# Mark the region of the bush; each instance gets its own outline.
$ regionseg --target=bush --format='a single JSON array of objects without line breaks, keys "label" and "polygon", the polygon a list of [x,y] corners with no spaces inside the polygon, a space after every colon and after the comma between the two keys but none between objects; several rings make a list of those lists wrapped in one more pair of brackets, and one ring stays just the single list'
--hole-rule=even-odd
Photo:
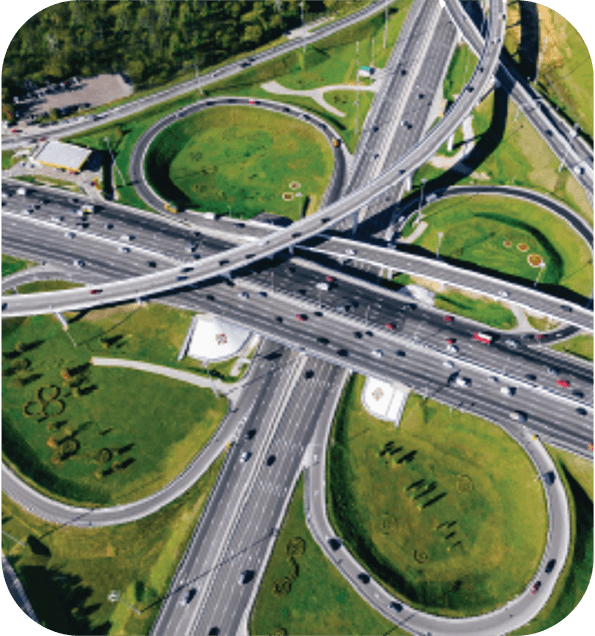
[{"label": "bush", "polygon": [[287,595],[291,590],[291,581],[288,576],[282,578],[278,578],[274,580],[272,590],[272,594],[277,598],[281,598]]}]

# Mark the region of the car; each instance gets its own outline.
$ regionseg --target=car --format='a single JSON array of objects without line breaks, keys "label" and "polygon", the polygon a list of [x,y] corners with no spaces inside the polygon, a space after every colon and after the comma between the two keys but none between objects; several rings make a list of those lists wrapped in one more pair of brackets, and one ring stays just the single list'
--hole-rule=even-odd
[{"label": "car", "polygon": [[252,580],[254,576],[254,571],[250,570],[246,570],[241,573],[241,574],[238,581],[239,584],[245,584]]},{"label": "car", "polygon": [[63,221],[64,217],[60,216],[53,216],[52,215],[51,220],[56,223],[60,223]]},{"label": "car", "polygon": [[550,472],[547,472],[543,475],[544,481],[547,485],[551,485],[554,483],[555,479],[555,473],[552,471],[548,471]]},{"label": "car", "polygon": [[514,340],[509,338],[504,341],[504,344],[508,347],[513,349],[518,347],[518,342],[517,342]]},{"label": "car", "polygon": [[572,395],[577,397],[579,398],[583,398],[584,396],[583,392],[579,390],[574,390],[572,393]]},{"label": "car", "polygon": [[296,232],[292,234],[292,238],[297,238],[301,236],[301,232]]},{"label": "car", "polygon": [[335,278],[329,275],[326,275],[325,278],[326,282],[330,283],[334,283],[335,282]]},{"label": "car", "polygon": [[395,356],[398,357],[405,357],[406,355],[405,351],[401,350],[397,350],[395,353]]},{"label": "car", "polygon": [[416,304],[412,303],[407,303],[403,305],[403,308],[406,310],[415,310],[417,306]]},{"label": "car", "polygon": [[308,317],[304,314],[296,314],[296,318],[297,320],[302,322],[306,320],[307,318]]},{"label": "car", "polygon": [[238,292],[237,296],[240,298],[244,299],[248,299],[249,298],[249,294],[247,292],[243,291],[244,292]]},{"label": "car", "polygon": [[344,349],[341,349],[337,351],[337,355],[341,356],[342,357],[348,357],[349,355],[349,354],[348,350]]},{"label": "car", "polygon": [[487,376],[487,381],[491,382],[492,383],[498,383],[499,381],[499,379],[495,376],[489,376],[488,378]]},{"label": "car", "polygon": [[509,396],[513,396],[515,392],[515,388],[513,387],[512,387],[505,386],[501,387],[500,392],[504,395]]},{"label": "car", "polygon": [[271,455],[267,458],[266,463],[267,466],[272,466],[275,462],[276,461],[276,457],[275,455]]},{"label": "car", "polygon": [[102,289],[92,289],[88,292],[92,295],[95,295],[101,293],[102,291]]},{"label": "car", "polygon": [[76,236],[74,232],[65,232],[64,235],[67,238],[72,239]]},{"label": "car", "polygon": [[185,606],[189,604],[192,600],[196,594],[196,589],[194,588],[190,588],[186,593],[180,601],[179,603],[181,606]]},{"label": "car", "polygon": [[147,261],[147,266],[151,268],[156,268],[157,266],[156,262],[154,261]]},{"label": "car", "polygon": [[452,322],[454,320],[452,316],[444,316],[443,319],[445,321]]},{"label": "car", "polygon": [[369,330],[365,332],[365,335],[369,337],[373,337],[374,335],[372,331]]},{"label": "car", "polygon": [[558,379],[557,382],[557,384],[564,388],[568,388],[570,384],[569,381],[560,379]]},{"label": "car", "polygon": [[554,375],[554,376],[558,375],[559,371],[557,368],[553,367],[549,367],[546,369],[546,373],[550,375]]},{"label": "car", "polygon": [[441,364],[445,367],[450,369],[454,368],[454,364],[453,362],[449,360],[446,360]]},{"label": "car", "polygon": [[129,242],[133,240],[135,238],[131,235],[124,234],[120,236],[120,240]]},{"label": "car", "polygon": [[114,228],[113,224],[109,223],[104,223],[103,226],[104,228],[109,230]]},{"label": "car", "polygon": [[223,266],[229,264],[229,260],[228,259],[224,259],[219,261],[219,266]]},{"label": "car", "polygon": [[34,211],[33,207],[29,206],[31,207],[22,210],[23,213],[25,214],[29,214],[29,215],[33,213]]},{"label": "car", "polygon": [[349,309],[349,305],[348,304],[344,304],[342,305],[338,305],[336,308],[336,310],[341,312],[345,312]]},{"label": "car", "polygon": [[250,451],[246,451],[242,453],[240,457],[240,461],[245,463],[246,462],[248,461],[252,454]]},{"label": "car", "polygon": [[85,266],[85,262],[81,260],[74,260],[73,263],[73,265],[79,268],[81,268]]},{"label": "car", "polygon": [[526,379],[530,380],[531,381],[536,381],[536,375],[530,373],[525,375]]},{"label": "car", "polygon": [[347,255],[354,256],[358,253],[357,252],[355,249],[346,249],[345,251]]},{"label": "car", "polygon": [[332,538],[328,540],[329,547],[330,546],[333,551],[337,551],[342,545],[342,543],[339,539],[335,538]]},{"label": "car", "polygon": [[527,417],[526,413],[519,411],[513,411],[509,413],[509,418],[515,421],[523,423],[527,422]]},{"label": "car", "polygon": [[129,253],[130,251],[130,249],[128,247],[124,246],[120,246],[118,249],[119,252],[124,253]]},{"label": "car", "polygon": [[357,331],[353,333],[354,337],[358,338],[356,339],[361,339],[363,338],[363,334],[361,332]]},{"label": "car", "polygon": [[374,357],[381,358],[383,357],[383,351],[379,349],[376,349],[372,351],[372,354]]},{"label": "car", "polygon": [[445,341],[448,344],[452,344],[450,345],[454,344],[454,339],[450,338],[446,338]]},{"label": "car", "polygon": [[535,339],[540,340],[545,338],[546,337],[545,334],[536,334],[535,337]]},{"label": "car", "polygon": [[367,584],[370,582],[370,578],[369,575],[363,572],[359,574],[358,573],[357,577],[362,583]]},{"label": "car", "polygon": [[245,440],[249,440],[253,439],[256,433],[256,429],[251,429],[247,431],[244,436]]},{"label": "car", "polygon": [[233,223],[233,227],[240,229],[244,228],[245,226],[245,224],[240,222],[235,222],[237,223]]},{"label": "car", "polygon": [[251,105],[255,105],[256,103],[256,101],[252,99],[249,99],[249,104]]},{"label": "car", "polygon": [[314,375],[314,371],[312,370],[306,370],[304,376],[307,379],[311,379]]},{"label": "car", "polygon": [[393,331],[395,330],[395,325],[392,323],[385,323],[385,327],[390,330]]},{"label": "car", "polygon": [[187,276],[183,275],[178,275],[175,280],[179,282],[180,281],[182,281],[187,280]]},{"label": "car", "polygon": [[283,318],[280,316],[278,316],[274,319],[278,322],[281,323],[283,322]]},{"label": "car", "polygon": [[323,291],[329,291],[330,288],[329,283],[325,282],[320,282],[315,285],[316,289]]},{"label": "car", "polygon": [[330,343],[329,339],[325,337],[318,337],[317,340],[317,342],[321,344],[326,346],[327,345]]},{"label": "car", "polygon": [[563,311],[568,312],[572,312],[572,307],[571,307],[567,305],[561,305],[560,307]]},{"label": "car", "polygon": [[403,606],[400,603],[396,602],[391,602],[389,606],[389,608],[394,610],[396,612],[400,612],[403,610]]},{"label": "car", "polygon": [[471,385],[471,381],[469,378],[465,378],[460,376],[455,379],[455,384],[460,387],[463,388],[467,388]]},{"label": "car", "polygon": [[534,584],[531,588],[531,594],[536,594],[539,589],[540,589],[541,585],[541,581],[538,581],[534,583]]},{"label": "car", "polygon": [[213,627],[209,630],[208,635],[209,636],[219,636],[220,632],[219,628],[217,627]]},{"label": "car", "polygon": [[556,563],[556,559],[551,559],[547,564],[544,570],[545,573],[547,574],[551,573]]},{"label": "car", "polygon": [[521,339],[524,340],[530,339],[534,336],[531,334],[525,333],[521,335]]},{"label": "car", "polygon": [[210,301],[215,301],[215,297],[213,295],[209,294],[210,295],[206,295],[206,299]]},{"label": "car", "polygon": [[266,291],[262,291],[258,292],[259,296],[264,297],[262,298],[266,298],[268,295]]},{"label": "car", "polygon": [[459,350],[458,346],[453,344],[448,344],[446,348],[446,351],[450,353],[457,353]]},{"label": "car", "polygon": [[504,298],[508,298],[510,295],[510,293],[509,292],[505,290],[502,290],[498,292],[500,296]]}]

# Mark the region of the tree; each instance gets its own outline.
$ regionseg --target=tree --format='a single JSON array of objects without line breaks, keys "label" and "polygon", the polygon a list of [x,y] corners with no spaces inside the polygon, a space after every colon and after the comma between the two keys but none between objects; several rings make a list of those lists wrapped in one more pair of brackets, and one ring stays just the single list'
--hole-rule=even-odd
[{"label": "tree", "polygon": [[245,29],[243,37],[243,41],[258,44],[260,43],[263,33],[262,27],[259,25],[250,24]]}]

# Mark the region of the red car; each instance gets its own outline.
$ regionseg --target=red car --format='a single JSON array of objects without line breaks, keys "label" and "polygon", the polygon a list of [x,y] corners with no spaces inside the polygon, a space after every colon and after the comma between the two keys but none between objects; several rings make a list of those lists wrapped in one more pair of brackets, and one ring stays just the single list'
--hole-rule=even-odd
[{"label": "red car", "polygon": [[453,321],[453,317],[451,316],[444,316],[443,319],[445,321],[451,322]]},{"label": "red car", "polygon": [[103,291],[100,289],[91,289],[89,293],[93,295],[101,293]]},{"label": "red car", "polygon": [[325,280],[330,283],[336,282],[335,281],[335,279],[331,276],[327,275],[326,277],[325,275]]},{"label": "red car", "polygon": [[21,132],[19,130],[15,128],[16,129],[12,129],[12,131],[10,132],[15,133]]},{"label": "red car", "polygon": [[297,320],[301,321],[305,321],[306,319],[306,315],[302,314],[296,314],[296,316]]},{"label": "red car", "polygon": [[390,330],[395,330],[395,325],[391,323],[385,323],[385,327]]},{"label": "red car", "polygon": [[254,105],[255,105],[256,101],[255,103],[255,100],[250,99],[249,102],[249,104]]},{"label": "red car", "polygon": [[564,388],[568,388],[570,383],[569,382],[569,381],[558,379],[557,382],[557,384]]},{"label": "red car", "polygon": [[541,583],[542,582],[538,581],[532,586],[531,590],[531,594],[536,594],[536,592],[540,589],[541,585]]},{"label": "red car", "polygon": [[448,339],[445,339],[445,342],[449,344],[454,344],[454,339],[450,338],[446,338]]},{"label": "red car", "polygon": [[543,334],[536,334],[535,337],[535,339],[540,340],[545,338],[545,335]]},{"label": "red car", "polygon": [[45,135],[44,137],[40,137],[39,140],[41,142],[46,140],[46,139]]}]

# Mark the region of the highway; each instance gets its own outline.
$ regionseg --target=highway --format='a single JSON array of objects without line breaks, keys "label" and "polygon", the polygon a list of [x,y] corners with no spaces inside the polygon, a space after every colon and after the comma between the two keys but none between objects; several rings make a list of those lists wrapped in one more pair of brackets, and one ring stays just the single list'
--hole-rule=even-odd
[{"label": "highway", "polygon": [[[491,80],[491,72],[498,62],[501,44],[489,40],[468,87],[460,96],[447,115],[408,154],[370,183],[287,228],[275,232],[270,238],[257,245],[235,247],[226,252],[226,259],[216,256],[203,259],[186,278],[180,280],[178,272],[167,272],[150,275],[135,280],[110,283],[101,297],[104,302],[116,302],[144,295],[154,294],[181,287],[187,282],[197,282],[229,272],[277,253],[315,235],[352,214],[372,201],[386,190],[407,177],[442,145],[443,141],[453,133],[474,106]],[[5,315],[24,315],[58,310],[77,309],[94,305],[86,292],[78,290],[69,290],[27,297],[2,298]],[[503,33],[505,25],[498,0],[491,0],[490,23],[489,28],[496,41]]]}]

